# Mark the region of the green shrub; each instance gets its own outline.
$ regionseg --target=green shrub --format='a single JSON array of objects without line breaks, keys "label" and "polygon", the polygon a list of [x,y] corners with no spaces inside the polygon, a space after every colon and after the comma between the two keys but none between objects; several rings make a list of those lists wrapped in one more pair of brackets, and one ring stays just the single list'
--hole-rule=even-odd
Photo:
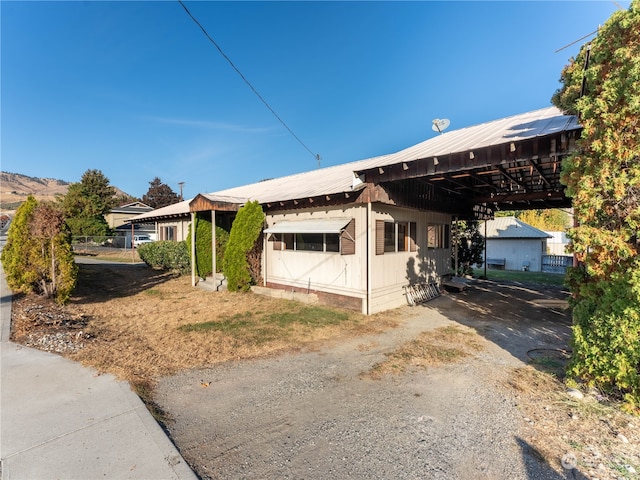
[{"label": "green shrub", "polygon": [[[196,214],[195,225],[196,223],[196,272],[199,277],[204,278],[212,273],[212,238],[211,221],[205,218],[201,218]],[[216,225],[216,268],[218,272],[222,271],[224,255],[229,237],[229,232]],[[189,232],[186,240],[189,257],[191,257],[191,225],[189,225]]]},{"label": "green shrub", "polygon": [[247,256],[255,246],[264,225],[264,214],[260,205],[256,200],[245,204],[238,212],[232,226],[223,262],[223,270],[228,282],[227,287],[229,291],[248,291],[251,285],[257,283],[256,275],[252,276]]},{"label": "green shrub", "polygon": [[[631,268],[614,275],[608,280],[591,281],[580,283],[580,295],[572,300],[573,316],[572,359],[568,369],[568,375],[582,379],[589,385],[594,386],[607,393],[622,397],[627,407],[632,410],[640,405],[640,324],[640,260],[636,259]],[[571,275],[579,274],[574,271]]]},{"label": "green shrub", "polygon": [[185,241],[178,242],[172,241],[157,241],[143,244],[138,247],[138,254],[143,261],[152,268],[172,271],[182,274],[188,274],[191,270],[190,262],[187,245]]}]

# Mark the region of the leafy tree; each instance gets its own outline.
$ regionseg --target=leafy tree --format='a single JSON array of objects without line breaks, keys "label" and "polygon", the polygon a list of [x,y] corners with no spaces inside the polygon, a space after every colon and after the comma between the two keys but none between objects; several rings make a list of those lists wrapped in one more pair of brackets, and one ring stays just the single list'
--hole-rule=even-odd
[{"label": "leafy tree", "polygon": [[116,192],[114,187],[110,186],[108,178],[100,171],[95,169],[86,171],[83,175],[80,182],[71,184],[66,194],[61,201],[63,210],[72,234],[76,236],[84,236],[107,235],[110,229],[104,217],[116,203],[115,196]]},{"label": "leafy tree", "polygon": [[65,224],[62,211],[51,203],[38,203],[31,195],[18,210],[9,230],[8,241],[2,253],[2,260],[9,286],[17,291],[30,292],[34,291],[56,299],[60,303],[66,303],[75,287],[77,276],[77,267],[74,261],[70,236]]},{"label": "leafy tree", "polygon": [[477,221],[458,221],[453,223],[452,240],[452,266],[455,270],[456,257],[455,251],[457,250],[458,275],[463,275],[472,274],[474,264],[481,264],[484,251],[484,239],[478,229],[478,225]]},{"label": "leafy tree", "polygon": [[640,0],[633,0],[628,11],[617,11],[598,32],[598,36],[588,45],[583,46],[579,54],[562,71],[561,80],[563,85],[552,98],[555,105],[567,112],[578,115],[583,129],[577,152],[563,163],[562,179],[572,200],[578,226],[570,231],[571,248],[582,265],[569,274],[573,312],[573,354],[568,373],[610,393],[621,395],[629,408],[640,408],[640,273],[639,241],[640,223],[640,126],[638,115],[640,108]]},{"label": "leafy tree", "polygon": [[522,211],[516,215],[518,219],[534,227],[544,231],[564,231],[570,226],[570,219],[568,214],[564,211],[560,209],[547,209],[541,210],[535,209]]},{"label": "leafy tree", "polygon": [[159,177],[155,177],[150,183],[149,181],[150,186],[146,194],[142,198],[142,202],[154,208],[159,208],[180,202],[180,197],[167,185],[163,183]]},{"label": "leafy tree", "polygon": [[264,222],[264,213],[261,206],[256,200],[245,204],[238,212],[232,226],[223,262],[223,270],[227,280],[227,288],[231,291],[248,291],[251,285],[258,283],[258,275],[251,270],[248,259],[248,255],[253,250],[263,228]]}]

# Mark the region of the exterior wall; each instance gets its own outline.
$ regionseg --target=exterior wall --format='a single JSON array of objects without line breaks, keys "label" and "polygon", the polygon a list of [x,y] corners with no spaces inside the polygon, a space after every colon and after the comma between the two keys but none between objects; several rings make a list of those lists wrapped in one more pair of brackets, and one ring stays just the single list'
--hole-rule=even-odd
[{"label": "exterior wall", "polygon": [[569,244],[569,240],[565,232],[559,231],[546,231],[546,233],[553,237],[547,240],[547,254],[552,255],[569,255],[567,248]]},{"label": "exterior wall", "polygon": [[189,226],[191,222],[189,217],[185,217],[183,218],[174,218],[155,222],[155,231],[156,239],[160,240],[162,239],[161,232],[162,228],[167,227],[175,227],[176,235],[175,241],[182,241],[186,240],[189,230]]},{"label": "exterior wall", "polygon": [[524,262],[529,262],[529,271],[541,271],[542,267],[542,255],[546,253],[546,239],[493,239],[489,238],[486,242],[487,258],[506,258],[505,270],[522,270]]},{"label": "exterior wall", "polygon": [[[280,221],[296,221],[321,218],[355,218],[355,255],[343,255],[338,252],[312,252],[274,249],[273,242],[266,238],[263,256],[263,277],[267,286],[317,293],[326,293],[328,298],[343,298],[338,304],[345,306],[361,305],[362,313],[374,313],[406,305],[403,286],[420,281],[440,281],[442,275],[450,273],[451,247],[427,248],[427,224],[451,225],[451,215],[406,209],[382,205],[373,205],[369,215],[366,203],[351,206],[328,209],[308,209],[292,212],[279,212],[266,215],[269,228]],[[416,251],[387,252],[376,256],[376,219],[391,222],[416,222]],[[368,256],[372,268],[367,272]],[[367,307],[368,294],[371,300]]]},{"label": "exterior wall", "polygon": [[281,221],[296,221],[323,218],[355,218],[355,255],[344,255],[339,252],[324,252],[281,250],[275,250],[272,242],[267,237],[263,257],[263,276],[265,283],[291,287],[299,291],[317,291],[340,295],[359,299],[359,304],[364,305],[366,297],[366,208],[361,205],[330,209],[308,209],[291,212],[284,212],[268,214],[266,220],[269,227]]},{"label": "exterior wall", "polygon": [[[427,225],[431,224],[444,225],[451,225],[451,215],[405,209],[383,205],[373,205],[370,231],[372,232],[371,277],[371,303],[369,313],[375,313],[407,304],[403,287],[411,283],[422,281],[432,281],[439,282],[443,275],[450,273],[451,248],[427,248]],[[416,222],[416,239],[417,247],[416,251],[388,252],[376,256],[375,247],[375,220],[380,220],[398,222]]]}]

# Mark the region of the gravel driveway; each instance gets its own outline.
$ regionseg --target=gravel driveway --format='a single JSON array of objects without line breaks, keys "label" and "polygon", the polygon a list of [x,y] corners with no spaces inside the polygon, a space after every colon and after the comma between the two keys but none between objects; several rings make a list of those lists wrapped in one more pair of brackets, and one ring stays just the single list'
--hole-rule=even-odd
[{"label": "gravel driveway", "polygon": [[[511,392],[502,385],[513,367],[521,366],[531,348],[566,348],[570,320],[563,310],[567,293],[559,289],[540,289],[475,280],[465,292],[442,295],[424,306],[403,308],[404,324],[380,335],[351,339],[311,351],[260,360],[229,363],[214,368],[187,371],[160,381],[153,399],[173,419],[167,427],[180,452],[202,478],[389,479],[564,479],[538,460],[534,450],[518,435],[523,421]],[[362,375],[394,349],[424,331],[461,323],[477,329],[485,349],[458,363],[383,377],[378,381]]]}]

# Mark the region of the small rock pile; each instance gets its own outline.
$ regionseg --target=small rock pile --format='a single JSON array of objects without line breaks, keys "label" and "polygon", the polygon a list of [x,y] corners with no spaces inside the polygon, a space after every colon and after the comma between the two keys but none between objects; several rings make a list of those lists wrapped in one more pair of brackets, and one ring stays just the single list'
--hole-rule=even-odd
[{"label": "small rock pile", "polygon": [[19,325],[16,330],[20,331],[19,342],[24,345],[46,351],[64,354],[77,352],[86,346],[86,342],[93,337],[86,330],[88,323],[88,317],[70,314],[62,307],[53,303],[47,304],[40,302],[19,302],[15,307],[12,317],[15,326]]}]

